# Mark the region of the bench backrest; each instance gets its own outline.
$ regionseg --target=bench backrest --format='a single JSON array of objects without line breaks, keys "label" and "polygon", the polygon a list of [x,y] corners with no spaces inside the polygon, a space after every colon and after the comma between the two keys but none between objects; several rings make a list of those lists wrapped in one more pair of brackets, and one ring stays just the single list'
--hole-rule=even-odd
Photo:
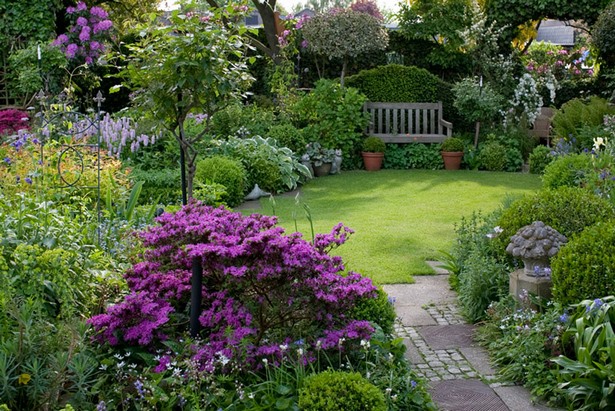
[{"label": "bench backrest", "polygon": [[367,134],[379,137],[386,142],[440,142],[444,140],[447,134],[442,124],[442,103],[396,103],[366,102],[363,109],[368,113],[369,123]]}]

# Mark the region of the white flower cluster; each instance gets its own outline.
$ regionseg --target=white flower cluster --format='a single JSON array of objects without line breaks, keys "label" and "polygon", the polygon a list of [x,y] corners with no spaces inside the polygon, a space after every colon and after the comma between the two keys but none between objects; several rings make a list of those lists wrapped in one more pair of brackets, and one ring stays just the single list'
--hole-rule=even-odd
[{"label": "white flower cluster", "polygon": [[513,99],[508,102],[514,110],[518,117],[515,120],[519,120],[520,116],[524,114],[527,118],[529,125],[532,125],[540,112],[540,110],[543,105],[543,101],[538,91],[536,82],[529,73],[525,73],[520,79],[517,87],[515,90]]}]

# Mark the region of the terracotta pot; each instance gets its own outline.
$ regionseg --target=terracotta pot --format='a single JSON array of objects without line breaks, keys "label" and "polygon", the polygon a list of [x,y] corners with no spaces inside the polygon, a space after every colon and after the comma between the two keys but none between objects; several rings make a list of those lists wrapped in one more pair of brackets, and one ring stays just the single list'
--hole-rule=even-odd
[{"label": "terracotta pot", "polygon": [[384,156],[384,153],[380,152],[362,152],[363,159],[365,168],[368,171],[377,171],[381,169]]},{"label": "terracotta pot", "polygon": [[464,153],[462,152],[441,152],[442,157],[444,162],[444,166],[446,170],[459,170],[460,168]]},{"label": "terracotta pot", "polygon": [[322,163],[322,164],[318,166],[314,165],[313,167],[314,171],[314,176],[316,177],[320,177],[328,175],[330,172],[332,167],[332,163]]}]

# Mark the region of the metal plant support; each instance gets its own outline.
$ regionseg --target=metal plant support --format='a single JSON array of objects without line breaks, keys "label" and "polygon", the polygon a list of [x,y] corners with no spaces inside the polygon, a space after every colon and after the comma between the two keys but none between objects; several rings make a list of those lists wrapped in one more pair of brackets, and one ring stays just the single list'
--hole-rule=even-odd
[{"label": "metal plant support", "polygon": [[[98,105],[94,117],[72,110],[67,101],[66,96],[62,95],[58,96],[58,103],[49,104],[43,91],[40,91],[36,96],[40,106],[40,126],[44,136],[41,140],[41,147],[40,152],[41,160],[45,162],[45,144],[51,140],[55,139],[61,142],[56,166],[59,183],[50,187],[60,189],[71,189],[76,188],[96,191],[96,205],[98,226],[97,233],[98,244],[101,243],[101,136],[100,128],[101,106],[104,99],[100,90],[93,100]],[[87,167],[96,167],[96,184],[89,184],[81,180]],[[94,153],[96,160],[94,164],[87,164],[83,156],[88,153]],[[77,171],[69,171],[67,167],[68,158],[72,158],[77,165]]]}]

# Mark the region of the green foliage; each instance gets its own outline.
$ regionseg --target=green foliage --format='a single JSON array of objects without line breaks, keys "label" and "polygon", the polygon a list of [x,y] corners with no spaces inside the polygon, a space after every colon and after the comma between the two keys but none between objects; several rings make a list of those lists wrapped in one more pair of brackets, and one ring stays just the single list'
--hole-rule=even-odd
[{"label": "green foliage", "polygon": [[44,89],[53,94],[59,94],[63,88],[66,75],[67,60],[63,52],[57,47],[50,44],[40,45],[41,54],[40,69],[38,66],[39,62],[37,58],[37,45],[33,44],[26,48],[18,50],[11,54],[8,60],[8,78],[10,86],[22,95],[31,96],[39,91]]},{"label": "green foliage", "polygon": [[552,260],[553,297],[562,304],[571,304],[584,299],[591,299],[615,293],[615,221],[599,223],[586,229],[569,241]]},{"label": "green foliage", "polygon": [[0,23],[0,42],[2,50],[9,50],[11,47],[23,45],[30,42],[46,42],[54,35],[55,25],[55,15],[63,6],[63,2],[58,0],[45,0],[34,2],[25,2],[18,0],[5,0],[0,5],[0,13],[3,17]]},{"label": "green foliage", "polygon": [[69,318],[75,315],[87,315],[100,304],[98,297],[104,299],[103,276],[108,275],[112,279],[111,273],[106,272],[114,265],[111,260],[92,245],[97,241],[96,233],[98,226],[95,215],[91,210],[55,204],[51,201],[44,201],[30,195],[23,194],[12,198],[0,197],[0,275],[6,280],[0,292],[0,300],[23,299],[37,304],[36,309],[52,318]]},{"label": "green foliage", "polygon": [[217,112],[212,116],[211,123],[210,134],[217,138],[223,139],[233,135],[250,136],[268,136],[268,132],[274,124],[276,120],[274,112],[271,109],[263,108],[253,104],[248,105],[233,104]]},{"label": "green foliage", "polygon": [[479,162],[482,168],[489,171],[504,171],[506,164],[506,160],[507,149],[501,144],[495,141],[490,141],[482,145],[479,155]]},{"label": "green foliage", "polygon": [[562,105],[561,109],[556,112],[552,121],[553,130],[556,136],[565,140],[573,144],[577,150],[591,149],[594,141],[579,141],[579,133],[582,127],[587,126],[597,126],[602,125],[604,116],[608,114],[615,114],[615,108],[609,106],[607,100],[593,95],[588,101],[578,98],[569,101]]},{"label": "green foliage", "polygon": [[290,123],[284,123],[282,124],[273,125],[268,131],[266,135],[267,136],[277,141],[280,147],[286,147],[296,154],[304,153],[307,142],[304,137],[303,133],[302,133]]},{"label": "green foliage", "polygon": [[328,80],[319,80],[314,90],[305,96],[298,102],[297,111],[300,121],[305,127],[303,131],[305,140],[311,142],[318,142],[327,149],[341,149],[343,154],[343,167],[352,169],[360,167],[361,161],[358,155],[363,131],[367,125],[367,118],[363,110],[363,105],[367,98],[356,89],[349,86],[344,88],[334,81]]},{"label": "green foliage", "polygon": [[462,49],[467,44],[463,34],[472,24],[473,11],[469,2],[465,0],[427,1],[422,0],[409,3],[402,3],[399,15],[400,31],[409,42],[424,41],[428,46],[424,47],[427,61],[434,65],[445,67],[454,67],[464,60]]},{"label": "green foliage", "polygon": [[477,121],[489,123],[496,120],[503,105],[503,97],[500,95],[487,83],[480,85],[478,79],[474,78],[466,78],[454,84],[452,89],[455,96],[454,105],[461,115],[465,117],[468,121],[475,122]]},{"label": "green foliage", "polygon": [[591,38],[592,44],[598,51],[600,59],[604,62],[606,67],[615,68],[615,4],[612,1],[600,14],[596,22],[592,28],[592,34]]},{"label": "green foliage", "polygon": [[440,151],[440,144],[435,144],[413,143],[411,144],[387,144],[386,153],[384,161],[384,168],[393,169],[420,169],[437,170],[443,168],[443,163]]},{"label": "green foliage", "polygon": [[252,138],[240,138],[234,137],[224,141],[216,140],[211,142],[207,152],[211,154],[220,154],[241,161],[247,173],[247,188],[251,189],[256,183],[263,190],[275,193],[293,190],[300,183],[311,177],[308,168],[300,163],[289,148],[278,146],[276,140],[256,136]]},{"label": "green foliage", "polygon": [[133,167],[130,172],[130,178],[133,182],[140,181],[144,182],[139,200],[139,204],[150,204],[154,203],[163,204],[179,204],[181,201],[181,184],[179,167],[172,169],[145,169],[141,167]]},{"label": "green foliage", "polygon": [[441,145],[441,151],[448,152],[463,152],[464,150],[464,141],[459,138],[456,137],[452,137],[445,140],[444,141]]},{"label": "green foliage", "polygon": [[35,304],[13,300],[9,304],[2,307],[3,315],[9,317],[8,322],[3,322],[0,331],[1,340],[0,349],[0,401],[15,410],[58,409],[69,399],[72,404],[79,409],[89,409],[93,401],[91,390],[97,381],[99,363],[91,349],[85,321],[75,318],[62,321],[49,322],[46,316],[38,311]]},{"label": "green foliage", "polygon": [[458,276],[459,290],[459,298],[464,316],[472,323],[482,320],[485,316],[485,311],[492,301],[497,301],[506,291],[508,287],[509,277],[509,271],[507,266],[501,263],[494,257],[484,252],[481,246],[470,250],[466,260],[463,262],[463,268]]},{"label": "green foliage", "polygon": [[343,66],[341,76],[341,83],[344,84],[344,78],[348,60],[370,52],[384,50],[388,43],[388,36],[386,31],[379,20],[368,14],[347,9],[331,13],[324,13],[318,14],[303,24],[302,33],[308,44],[308,50],[318,56],[324,57],[330,60],[335,59],[343,59]]},{"label": "green foliage", "polygon": [[551,148],[544,145],[540,145],[535,147],[529,157],[529,168],[530,173],[535,174],[543,174],[546,168],[555,158],[551,153]]},{"label": "green foliage", "polygon": [[396,318],[396,314],[392,302],[382,288],[380,286],[377,290],[378,295],[377,298],[368,298],[360,299],[354,307],[350,316],[355,319],[362,320],[367,320],[374,324],[377,324],[386,335],[393,335],[394,329],[394,323]]},{"label": "green foliage", "polygon": [[543,182],[545,188],[572,187],[580,187],[586,181],[588,176],[592,169],[592,159],[591,155],[584,153],[579,154],[571,154],[554,158],[544,169]]},{"label": "green foliage", "polygon": [[584,189],[569,187],[562,187],[542,190],[535,194],[526,196],[512,203],[502,214],[498,221],[497,225],[501,227],[502,233],[494,239],[497,249],[504,250],[508,244],[510,237],[516,233],[521,227],[528,225],[535,221],[541,221],[550,226],[568,238],[579,233],[588,227],[600,221],[605,221],[615,217],[615,212],[612,205],[607,201]]},{"label": "green foliage", "polygon": [[376,387],[358,373],[349,373],[341,371],[325,371],[306,378],[299,394],[299,408],[306,411],[342,411],[346,410],[367,411],[387,411],[384,394]]},{"label": "green foliage", "polygon": [[[189,113],[204,113],[208,115],[206,122],[217,112],[233,102],[240,101],[253,79],[247,69],[249,58],[245,52],[246,47],[245,36],[250,32],[242,23],[241,8],[226,7],[209,9],[206,16],[196,12],[183,14],[184,10],[175,10],[168,17],[168,24],[160,25],[153,14],[148,24],[140,28],[140,41],[128,46],[131,52],[127,58],[127,63],[121,74],[133,90],[140,90],[135,95],[134,103],[139,110],[150,114],[175,137],[184,153],[187,172],[187,196],[191,195],[194,175],[198,153],[195,145],[205,137],[208,127],[195,136],[189,136],[182,132]],[[178,36],[178,31],[184,35]]]},{"label": "green foliage", "polygon": [[197,170],[195,176],[195,182],[206,183],[215,183],[220,184],[225,187],[225,194],[222,198],[225,203],[230,207],[234,207],[242,203],[247,189],[246,185],[247,181],[246,171],[241,162],[232,158],[221,156],[211,156],[197,162]]},{"label": "green foliage", "polygon": [[489,21],[493,21],[502,27],[506,26],[506,30],[502,40],[502,44],[510,44],[510,42],[519,32],[519,26],[531,20],[541,20],[546,17],[562,20],[574,20],[581,19],[590,25],[594,23],[601,12],[609,2],[609,0],[591,0],[580,2],[564,2],[557,0],[545,0],[528,3],[524,0],[490,0],[486,2],[487,14]]},{"label": "green foliage", "polygon": [[581,410],[612,409],[615,405],[615,368],[615,334],[613,330],[615,323],[615,297],[609,296],[602,299],[586,300],[576,305],[576,310],[571,316],[570,325],[563,336],[565,342],[574,344],[574,354],[569,357],[562,355],[551,360],[560,367],[558,373],[559,387],[563,390],[570,400],[570,408]]},{"label": "green foliage", "polygon": [[561,403],[563,399],[561,393],[557,388],[557,380],[554,374],[554,366],[548,359],[562,352],[562,343],[561,338],[566,322],[566,316],[562,314],[562,306],[556,305],[548,308],[542,312],[538,312],[530,307],[530,303],[534,302],[529,295],[521,295],[521,303],[509,295],[498,302],[491,305],[487,311],[488,317],[478,331],[477,335],[479,343],[486,347],[494,364],[498,366],[498,373],[502,380],[521,383],[529,389],[533,395],[546,400],[552,405]]},{"label": "green foliage", "polygon": [[384,153],[386,149],[386,144],[379,137],[371,136],[364,139],[362,143],[362,151],[367,152]]},{"label": "green foliage", "polygon": [[501,295],[505,294],[508,287],[508,277],[509,267],[503,262],[502,253],[499,253],[493,240],[498,234],[495,230],[496,223],[502,212],[500,208],[499,209],[487,215],[475,212],[469,217],[462,218],[460,223],[455,227],[456,237],[452,251],[448,257],[448,264],[456,268],[457,273],[451,275],[450,283],[458,292],[463,314],[472,322],[477,322],[485,317],[485,311],[492,301],[497,301]]}]

